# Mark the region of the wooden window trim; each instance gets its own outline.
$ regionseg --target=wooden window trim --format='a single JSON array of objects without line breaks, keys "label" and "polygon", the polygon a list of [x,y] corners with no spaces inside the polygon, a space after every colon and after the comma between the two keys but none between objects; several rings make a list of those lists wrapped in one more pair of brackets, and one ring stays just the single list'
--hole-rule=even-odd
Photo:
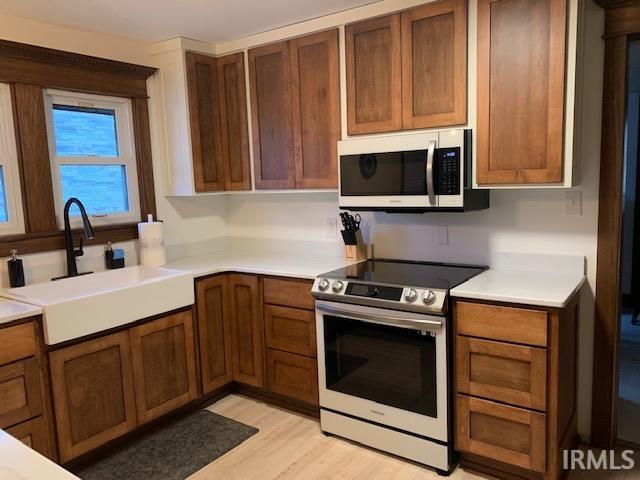
[{"label": "wooden window trim", "polygon": [[[57,227],[50,174],[46,167],[49,161],[49,155],[45,122],[42,91],[48,87],[78,92],[129,98],[131,102],[141,219],[149,213],[156,215],[156,209],[152,162],[150,129],[146,80],[158,69],[143,66],[8,41],[0,40],[0,82],[11,83],[13,110],[25,223],[25,234],[0,236],[0,256],[7,256],[13,247],[23,254],[64,249],[64,232]],[[85,243],[91,245],[137,239],[136,222],[131,223],[94,227],[95,238]],[[78,240],[82,233],[81,229],[75,229],[74,240]]]}]

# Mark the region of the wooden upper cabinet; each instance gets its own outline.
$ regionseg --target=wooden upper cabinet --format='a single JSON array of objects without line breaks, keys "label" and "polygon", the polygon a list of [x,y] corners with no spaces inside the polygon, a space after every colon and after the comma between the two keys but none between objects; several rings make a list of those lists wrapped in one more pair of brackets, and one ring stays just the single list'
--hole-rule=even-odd
[{"label": "wooden upper cabinet", "polygon": [[563,181],[563,142],[567,0],[478,0],[478,19],[477,88],[478,108],[477,131],[477,184],[521,184],[558,183]]},{"label": "wooden upper cabinet", "polygon": [[251,177],[249,155],[249,145],[245,79],[244,54],[241,52],[217,58],[220,114],[220,127],[225,190],[251,190]]},{"label": "wooden upper cabinet", "polygon": [[292,103],[291,98],[291,75],[289,42],[285,41],[256,48],[249,50],[249,64],[255,182],[256,189],[282,189],[295,188]]},{"label": "wooden upper cabinet", "polygon": [[130,329],[133,371],[135,386],[137,416],[140,424],[145,423],[190,402],[197,397],[197,388],[194,339],[192,311],[188,310],[157,319]]},{"label": "wooden upper cabinet", "polygon": [[233,372],[234,381],[262,388],[265,384],[264,367],[265,358],[262,301],[259,277],[252,275],[232,274],[228,276],[232,332]]},{"label": "wooden upper cabinet", "polygon": [[227,279],[226,275],[218,275],[198,280],[196,284],[197,319],[198,325],[202,382],[204,393],[208,393],[233,381],[231,335],[231,312],[229,306],[229,296]]},{"label": "wooden upper cabinet", "polygon": [[467,21],[466,0],[443,0],[406,11],[401,13],[402,49],[402,129],[411,129],[466,124],[467,94]]},{"label": "wooden upper cabinet", "polygon": [[341,138],[338,36],[338,30],[334,29],[297,38],[290,41],[291,57],[294,147],[295,169],[295,188],[337,188],[337,152],[336,143]]},{"label": "wooden upper cabinet", "polygon": [[400,13],[347,25],[345,29],[347,96],[347,128],[349,134],[362,134],[400,130],[402,125],[401,82],[401,40]]},{"label": "wooden upper cabinet", "polygon": [[131,363],[131,351],[128,331],[123,331],[54,351],[50,353],[50,363],[53,395],[59,447],[61,462],[66,462],[134,429],[137,425],[133,377]]},{"label": "wooden upper cabinet", "polygon": [[195,189],[198,192],[217,191],[225,189],[222,145],[220,133],[220,110],[218,88],[218,71],[216,58],[192,52],[187,52],[186,57],[189,110]]}]

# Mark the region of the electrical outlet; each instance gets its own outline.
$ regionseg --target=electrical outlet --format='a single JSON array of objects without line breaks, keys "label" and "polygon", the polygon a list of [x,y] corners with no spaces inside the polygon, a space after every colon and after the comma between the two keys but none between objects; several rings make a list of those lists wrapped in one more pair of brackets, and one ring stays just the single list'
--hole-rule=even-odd
[{"label": "electrical outlet", "polygon": [[327,218],[326,221],[326,237],[329,238],[336,238],[337,236],[337,219],[335,218]]},{"label": "electrical outlet", "polygon": [[446,225],[436,225],[436,244],[441,245],[448,245],[449,243],[448,232],[448,226]]},{"label": "electrical outlet", "polygon": [[575,215],[579,216],[582,215],[582,198],[581,191],[577,190],[569,190],[565,192],[565,215]]}]

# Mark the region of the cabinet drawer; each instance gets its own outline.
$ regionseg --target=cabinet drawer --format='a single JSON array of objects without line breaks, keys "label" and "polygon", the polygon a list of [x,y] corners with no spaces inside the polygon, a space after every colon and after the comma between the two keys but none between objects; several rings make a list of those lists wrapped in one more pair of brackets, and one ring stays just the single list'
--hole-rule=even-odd
[{"label": "cabinet drawer", "polygon": [[22,359],[34,356],[36,352],[36,341],[34,327],[32,322],[6,328],[0,330],[0,365],[2,365]]},{"label": "cabinet drawer", "polygon": [[317,363],[315,359],[290,353],[267,349],[267,383],[269,391],[301,400],[314,405],[318,405],[318,390]]},{"label": "cabinet drawer", "polygon": [[461,336],[456,337],[456,382],[458,392],[469,394],[520,406],[544,410],[546,406],[546,350],[538,348],[478,339]]},{"label": "cabinet drawer", "polygon": [[11,435],[34,450],[51,459],[53,459],[49,429],[44,417],[40,416],[5,430]]},{"label": "cabinet drawer", "polygon": [[315,301],[310,292],[312,284],[310,281],[294,280],[288,280],[272,278],[264,278],[263,282],[264,302],[270,304],[313,310],[315,309]]},{"label": "cabinet drawer", "polygon": [[545,414],[508,406],[459,394],[456,398],[456,450],[476,454],[508,464],[534,471],[545,472],[546,454],[546,418]]},{"label": "cabinet drawer", "polygon": [[266,342],[268,347],[293,353],[314,357],[316,356],[316,340],[315,313],[311,311],[285,307],[269,305],[265,305],[265,332]]},{"label": "cabinet drawer", "polygon": [[457,328],[457,333],[470,336],[545,347],[547,343],[547,312],[543,311],[467,302],[456,302],[455,313]]},{"label": "cabinet drawer", "polygon": [[11,426],[39,415],[42,413],[42,404],[39,369],[35,357],[1,367],[0,368],[0,428]]}]

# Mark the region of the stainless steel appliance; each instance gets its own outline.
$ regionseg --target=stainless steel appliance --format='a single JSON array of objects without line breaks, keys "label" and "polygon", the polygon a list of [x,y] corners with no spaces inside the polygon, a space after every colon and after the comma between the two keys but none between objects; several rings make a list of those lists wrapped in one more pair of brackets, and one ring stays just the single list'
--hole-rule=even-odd
[{"label": "stainless steel appliance", "polygon": [[316,322],[318,345],[319,392],[322,430],[436,468],[439,473],[448,474],[454,467],[452,437],[452,404],[450,379],[451,343],[448,290],[481,272],[486,267],[386,260],[369,260],[321,275],[314,282],[312,293],[316,299]]},{"label": "stainless steel appliance", "polygon": [[471,129],[455,129],[451,130],[350,139],[338,142],[339,168],[339,206],[344,209],[418,212],[435,211],[462,211],[489,208],[489,190],[472,190],[471,163]]}]

